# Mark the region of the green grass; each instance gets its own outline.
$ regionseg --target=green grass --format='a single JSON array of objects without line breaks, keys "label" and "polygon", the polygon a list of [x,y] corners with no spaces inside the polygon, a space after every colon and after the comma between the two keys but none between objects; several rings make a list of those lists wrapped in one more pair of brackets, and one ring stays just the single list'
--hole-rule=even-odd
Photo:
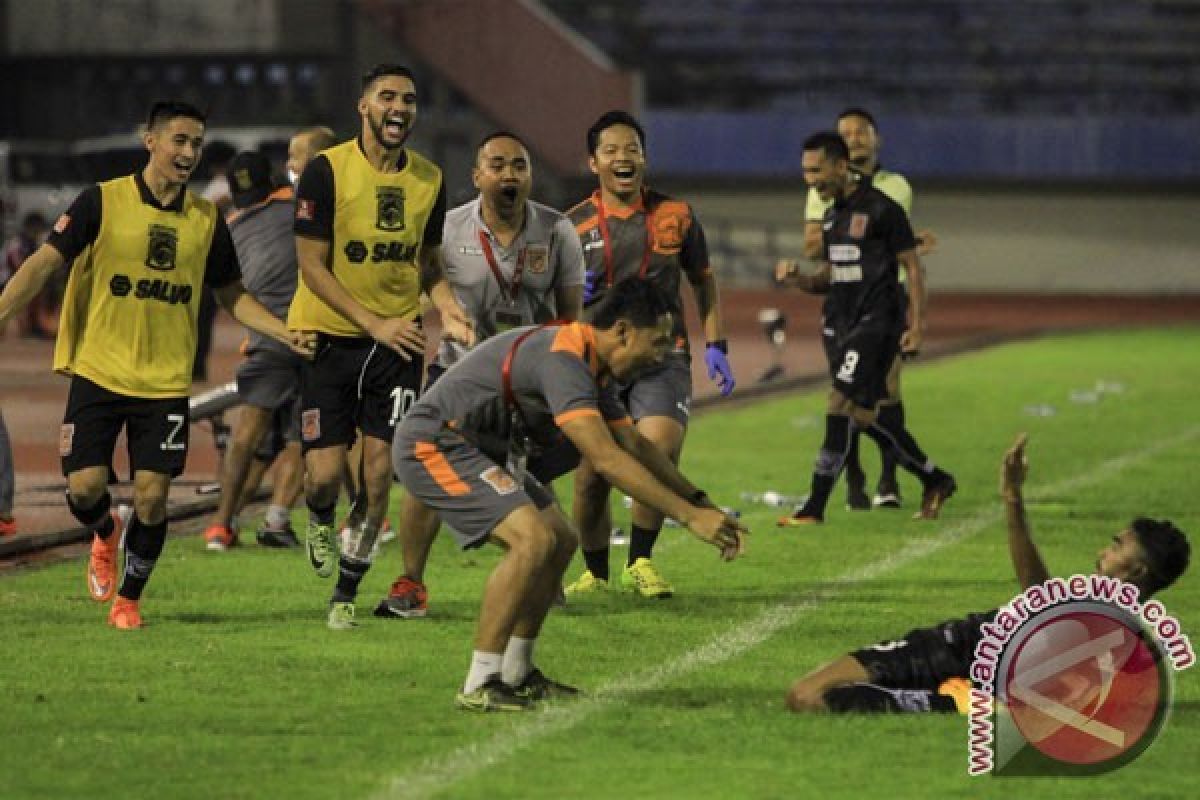
[{"label": "green grass", "polygon": [[[1105,541],[1138,513],[1170,517],[1197,541],[1200,525],[1196,451],[1199,440],[1200,328],[1040,339],[911,369],[905,374],[910,426],[931,456],[955,472],[961,488],[937,523],[911,522],[908,513],[842,512],[840,485],[824,528],[781,532],[772,526],[777,510],[738,503],[741,490],[803,492],[820,437],[823,394],[800,394],[695,420],[684,468],[719,501],[740,506],[754,533],[745,557],[730,565],[677,529],[665,531],[656,558],[678,591],[671,601],[643,602],[625,594],[582,600],[551,616],[537,654],[547,673],[593,690],[593,699],[532,715],[480,717],[451,709],[467,665],[480,588],[497,556],[491,549],[461,554],[442,538],[431,562],[432,617],[424,621],[365,620],[358,631],[334,634],[323,627],[330,584],[314,578],[302,555],[247,547],[224,555],[207,553],[196,536],[171,540],[143,602],[150,627],[130,635],[104,626],[106,609],[85,599],[82,562],[26,571],[0,581],[0,708],[0,798],[361,798],[377,796],[518,797],[1194,797],[1200,759],[1200,684],[1195,670],[1177,675],[1177,706],[1162,737],[1137,762],[1116,773],[1092,779],[967,778],[964,718],[951,716],[803,717],[783,711],[782,694],[795,677],[848,650],[959,614],[1004,603],[1015,591],[996,496],[998,458],[1018,430],[1029,430],[1033,531],[1053,572],[1087,571]],[[1193,573],[1161,597],[1188,633],[1200,630],[1200,588]],[[857,583],[829,584],[905,548],[940,536],[950,543]],[[399,568],[398,548],[390,544],[363,585],[361,612],[373,606]],[[1099,379],[1124,387],[1088,405],[1070,401],[1071,390],[1093,388]],[[1098,464],[1153,447],[1157,454],[1097,473]],[[1054,416],[1029,416],[1025,407],[1055,405]],[[909,512],[920,491],[910,480],[904,484]],[[874,447],[862,448],[873,473]],[[728,635],[755,632],[740,644]]]}]

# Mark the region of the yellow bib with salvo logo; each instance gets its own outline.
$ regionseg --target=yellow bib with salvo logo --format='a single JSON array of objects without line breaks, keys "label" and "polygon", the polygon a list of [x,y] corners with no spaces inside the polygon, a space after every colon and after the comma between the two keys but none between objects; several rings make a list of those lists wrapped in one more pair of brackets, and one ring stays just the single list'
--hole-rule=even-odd
[{"label": "yellow bib with salvo logo", "polygon": [[77,374],[113,392],[135,397],[164,398],[187,396],[190,386],[197,339],[197,318],[206,266],[218,213],[213,203],[186,191],[182,211],[161,210],[143,202],[134,176],[128,176],[101,183],[101,223],[95,241],[74,260],[68,280],[55,350],[54,370],[66,374]]},{"label": "yellow bib with salvo logo", "polygon": [[[420,280],[419,259],[425,229],[442,181],[440,168],[410,149],[404,170],[394,173],[380,173],[371,166],[354,139],[323,152],[331,165],[334,178],[335,202],[329,267],[339,282],[356,301],[382,318],[413,318],[419,311]],[[342,336],[364,336],[366,331],[327,305],[306,286],[302,274],[286,321],[290,329],[316,331]]]}]

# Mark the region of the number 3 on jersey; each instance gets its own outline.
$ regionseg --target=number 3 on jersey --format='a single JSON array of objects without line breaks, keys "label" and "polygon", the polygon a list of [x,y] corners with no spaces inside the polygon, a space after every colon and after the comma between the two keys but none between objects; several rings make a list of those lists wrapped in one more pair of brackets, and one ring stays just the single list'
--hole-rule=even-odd
[{"label": "number 3 on jersey", "polygon": [[396,387],[391,391],[392,407],[392,411],[388,426],[395,427],[398,422],[403,419],[414,404],[417,397],[416,392],[412,389],[401,387]]},{"label": "number 3 on jersey", "polygon": [[844,356],[843,362],[837,373],[837,380],[847,383],[853,383],[855,370],[859,361],[859,355],[857,351],[853,350],[848,350]]}]

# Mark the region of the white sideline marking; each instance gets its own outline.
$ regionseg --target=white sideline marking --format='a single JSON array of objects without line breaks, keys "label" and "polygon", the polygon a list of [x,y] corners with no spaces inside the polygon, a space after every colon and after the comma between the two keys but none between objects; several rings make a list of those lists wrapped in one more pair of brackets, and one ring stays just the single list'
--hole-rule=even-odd
[{"label": "white sideline marking", "polygon": [[[425,761],[417,769],[389,780],[385,788],[371,796],[372,800],[401,800],[405,798],[428,798],[503,761],[534,741],[571,729],[585,719],[621,702],[627,695],[654,690],[700,668],[728,661],[759,645],[843,591],[924,558],[980,532],[1003,518],[999,508],[988,508],[932,537],[912,540],[897,551],[868,564],[849,571],[821,587],[811,590],[801,601],[770,606],[748,621],[740,622],[705,643],[666,662],[608,682],[583,699],[522,717],[511,727],[498,732],[489,739],[466,745],[442,757]],[[1200,425],[1144,449],[1102,462],[1092,470],[1027,493],[1030,500],[1071,492],[1107,480],[1141,462],[1200,436]],[[785,686],[780,686],[781,703]]]}]

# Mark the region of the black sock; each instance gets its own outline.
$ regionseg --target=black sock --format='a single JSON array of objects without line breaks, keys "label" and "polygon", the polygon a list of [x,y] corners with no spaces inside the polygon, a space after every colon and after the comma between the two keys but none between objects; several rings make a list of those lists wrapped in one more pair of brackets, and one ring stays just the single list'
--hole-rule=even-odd
[{"label": "black sock", "polygon": [[891,689],[867,683],[858,683],[829,689],[823,696],[829,710],[836,713],[857,712],[876,713],[893,712],[898,713],[953,712],[958,711],[953,698],[927,690],[913,690]]},{"label": "black sock", "polygon": [[361,561],[342,555],[339,559],[339,570],[338,579],[332,595],[332,602],[353,602],[357,596],[358,586],[370,567],[370,561]]},{"label": "black sock", "polygon": [[857,428],[850,436],[849,448],[846,455],[844,467],[847,484],[861,486],[865,484],[866,477],[859,458],[859,432]]},{"label": "black sock", "polygon": [[95,505],[90,508],[85,509],[77,505],[68,491],[66,497],[68,507],[72,514],[83,526],[102,538],[106,539],[114,532],[115,528],[110,512],[111,506],[111,496],[107,491]]},{"label": "black sock", "polygon": [[[897,486],[897,459],[894,450],[890,447],[880,446],[881,458],[881,469],[879,481],[879,485],[890,488]],[[884,426],[893,429],[905,430],[905,418],[904,409],[901,403],[880,406],[878,418]]]},{"label": "black sock", "polygon": [[131,521],[126,535],[125,552],[125,571],[118,594],[122,597],[135,601],[139,599],[164,547],[167,530],[167,523],[166,519],[155,525],[148,525],[140,521],[135,513]]},{"label": "black sock", "polygon": [[928,482],[934,475],[936,468],[903,425],[895,418],[881,414],[868,430],[868,434],[884,449],[891,449],[898,464],[919,478],[923,484]]},{"label": "black sock", "polygon": [[608,581],[610,575],[609,568],[609,564],[610,548],[606,546],[600,549],[590,551],[585,549],[582,551],[586,566],[595,578]]},{"label": "black sock", "polygon": [[660,532],[662,528],[654,529],[646,528],[633,524],[631,528],[629,551],[627,565],[632,565],[639,558],[651,558],[652,551]]},{"label": "black sock", "polygon": [[324,508],[318,508],[313,506],[310,502],[306,500],[306,504],[311,517],[320,525],[332,525],[335,521],[335,516],[336,504],[332,504]]},{"label": "black sock", "polygon": [[804,514],[822,517],[830,494],[842,469],[850,443],[853,426],[851,419],[844,415],[826,414],[826,433],[814,467],[810,495],[803,509]]}]

